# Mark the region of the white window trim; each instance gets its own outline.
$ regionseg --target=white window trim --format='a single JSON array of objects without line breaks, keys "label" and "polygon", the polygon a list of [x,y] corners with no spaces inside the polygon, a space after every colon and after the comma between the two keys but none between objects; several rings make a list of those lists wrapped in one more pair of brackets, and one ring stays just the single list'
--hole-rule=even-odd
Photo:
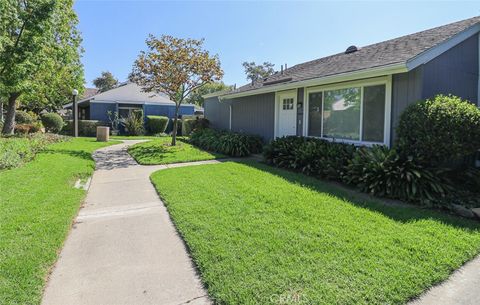
[{"label": "white window trim", "polygon": [[392,77],[391,75],[383,77],[374,78],[367,80],[362,80],[319,86],[305,88],[304,92],[303,131],[303,135],[309,137],[308,133],[309,101],[309,93],[322,92],[322,118],[321,133],[323,136],[323,112],[324,102],[323,91],[342,89],[354,87],[361,87],[361,98],[360,121],[360,138],[362,137],[363,123],[363,91],[365,86],[382,85],[383,83],[386,87],[385,95],[386,95],[385,105],[384,130],[384,139],[383,143],[377,142],[362,141],[323,137],[314,136],[315,138],[319,138],[331,141],[338,142],[369,146],[374,145],[385,145],[390,147],[391,110],[392,88]]}]

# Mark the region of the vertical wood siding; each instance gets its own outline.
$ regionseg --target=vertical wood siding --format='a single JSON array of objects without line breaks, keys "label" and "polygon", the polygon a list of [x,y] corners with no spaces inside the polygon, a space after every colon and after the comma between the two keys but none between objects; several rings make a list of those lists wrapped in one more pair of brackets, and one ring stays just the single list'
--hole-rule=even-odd
[{"label": "vertical wood siding", "polygon": [[267,141],[273,139],[274,135],[275,96],[275,93],[266,93],[257,95],[238,98],[231,100],[232,108],[232,129],[233,131],[259,135],[263,137]]}]

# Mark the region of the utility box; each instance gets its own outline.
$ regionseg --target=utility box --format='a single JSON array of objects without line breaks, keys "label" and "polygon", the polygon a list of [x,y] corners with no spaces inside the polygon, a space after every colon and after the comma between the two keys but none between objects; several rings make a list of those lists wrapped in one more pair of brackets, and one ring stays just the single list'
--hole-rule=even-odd
[{"label": "utility box", "polygon": [[97,126],[96,133],[97,137],[97,141],[102,142],[108,142],[109,140],[109,127],[101,126]]}]

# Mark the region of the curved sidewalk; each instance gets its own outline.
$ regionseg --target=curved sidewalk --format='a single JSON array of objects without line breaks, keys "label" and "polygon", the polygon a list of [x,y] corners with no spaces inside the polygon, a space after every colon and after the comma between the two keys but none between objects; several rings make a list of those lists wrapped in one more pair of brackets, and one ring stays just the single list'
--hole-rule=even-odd
[{"label": "curved sidewalk", "polygon": [[[58,305],[95,304],[110,305],[133,304],[211,304],[210,300],[198,277],[182,240],[177,233],[164,206],[149,179],[150,173],[168,166],[140,166],[127,154],[126,147],[140,141],[131,141],[107,147],[95,152],[96,169],[85,202],[67,239],[47,284],[42,301],[43,305]],[[215,163],[218,161],[209,161],[196,164]]]}]

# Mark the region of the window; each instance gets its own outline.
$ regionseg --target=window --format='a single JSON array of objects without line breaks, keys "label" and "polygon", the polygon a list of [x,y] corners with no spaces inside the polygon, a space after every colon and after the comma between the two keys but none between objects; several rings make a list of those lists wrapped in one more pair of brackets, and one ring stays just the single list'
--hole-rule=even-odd
[{"label": "window", "polygon": [[377,85],[375,86],[370,86],[364,87],[363,102],[363,131],[362,140],[370,142],[384,142],[384,132],[385,110],[385,97],[386,85]]},{"label": "window", "polygon": [[322,123],[322,92],[317,92],[315,93],[310,93],[308,98],[309,98],[308,108],[309,106],[308,115],[308,135],[321,137]]},{"label": "window", "polygon": [[294,99],[292,98],[284,98],[282,102],[282,109],[285,110],[293,110],[294,108]]},{"label": "window", "polygon": [[361,88],[357,87],[343,89],[326,91],[324,92],[325,100],[323,114],[323,136],[325,137],[352,140],[360,140],[360,126]]},{"label": "window", "polygon": [[351,82],[358,85],[339,87],[325,87],[317,89],[307,89],[307,93],[308,113],[305,114],[306,121],[306,135],[311,136],[357,142],[380,143],[386,143],[385,134],[385,125],[387,106],[387,80],[374,80],[369,83],[362,84],[358,82]]}]

